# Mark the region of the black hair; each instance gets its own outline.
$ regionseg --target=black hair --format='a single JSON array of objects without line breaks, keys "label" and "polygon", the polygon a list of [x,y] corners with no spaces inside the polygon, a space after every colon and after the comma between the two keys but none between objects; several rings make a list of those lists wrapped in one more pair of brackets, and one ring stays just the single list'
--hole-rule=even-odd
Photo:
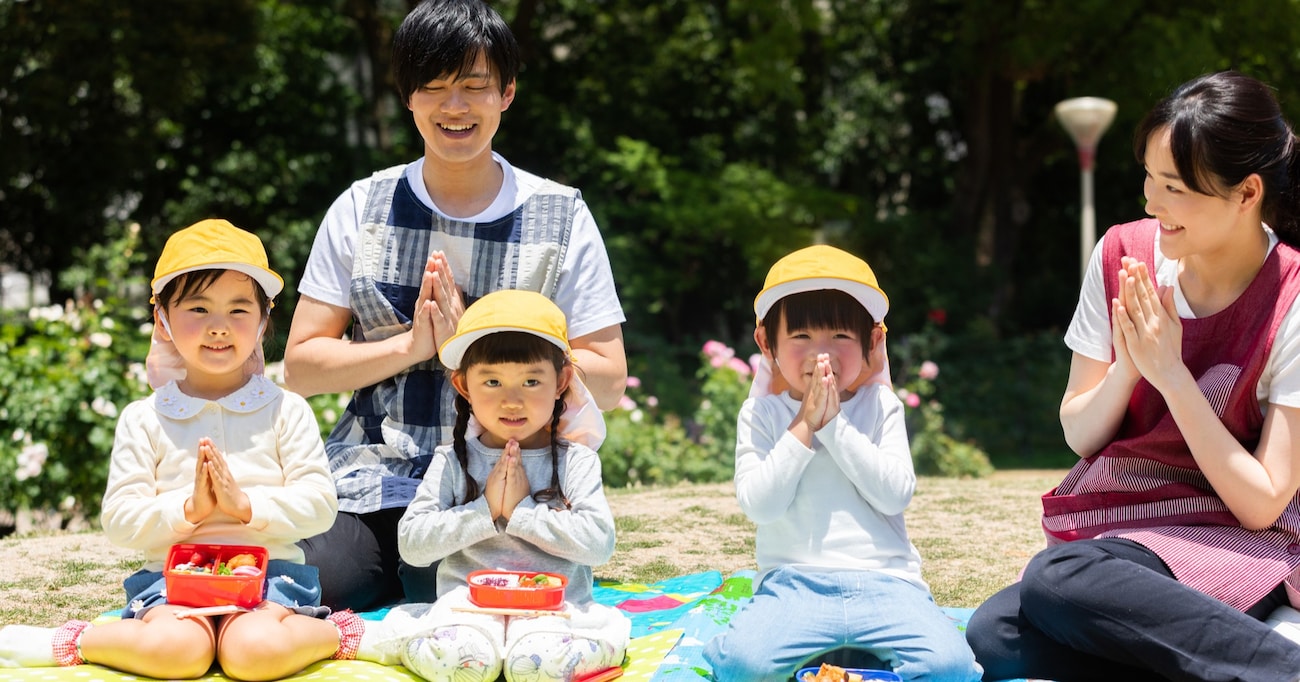
[{"label": "black hair", "polygon": [[1182,181],[1190,190],[1202,194],[1223,197],[1251,174],[1259,174],[1264,186],[1261,216],[1283,242],[1300,247],[1300,193],[1296,186],[1300,170],[1300,145],[1292,128],[1285,119],[1273,90],[1258,80],[1235,71],[1223,71],[1202,76],[1182,84],[1148,113],[1135,131],[1134,150],[1138,162],[1144,164],[1149,138],[1158,130],[1168,127],[1174,164]]},{"label": "black hair", "polygon": [[508,25],[497,12],[480,0],[424,0],[406,16],[394,36],[392,58],[395,84],[403,102],[408,103],[412,94],[429,81],[445,77],[456,77],[471,70],[480,53],[486,57],[502,92],[516,79],[520,68],[520,56],[518,44]]},{"label": "black hair", "polygon": [[864,358],[868,357],[872,344],[872,331],[876,322],[864,305],[851,295],[842,290],[825,289],[791,294],[779,299],[767,313],[762,322],[771,352],[775,355],[783,312],[787,330],[800,329],[847,329],[856,331],[862,344]]},{"label": "black hair", "polygon": [[[569,362],[563,350],[541,337],[526,332],[504,331],[488,334],[471,343],[463,355],[457,372],[464,374],[473,366],[479,364],[551,362],[558,375]],[[457,391],[455,398],[457,418],[453,431],[453,448],[466,479],[466,502],[476,499],[481,493],[476,482],[468,472],[468,453],[466,435],[472,410],[469,401]],[[561,441],[559,434],[560,419],[565,410],[564,394],[556,399],[550,424],[550,437],[552,472],[551,485],[533,494],[533,499],[540,503],[550,502],[558,497],[566,509],[572,508],[560,485],[558,460]]]},{"label": "black hair", "polygon": [[[154,298],[156,308],[166,312],[173,303],[202,293],[229,270],[221,268],[214,268],[191,271],[177,276],[168,282]],[[260,284],[252,277],[240,272],[251,280],[262,318],[267,321],[269,332],[271,300]]]}]

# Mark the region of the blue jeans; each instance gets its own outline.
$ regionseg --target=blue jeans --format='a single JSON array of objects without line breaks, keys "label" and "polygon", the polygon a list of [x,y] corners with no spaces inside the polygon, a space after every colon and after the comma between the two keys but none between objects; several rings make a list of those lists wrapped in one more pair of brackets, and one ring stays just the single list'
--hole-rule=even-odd
[{"label": "blue jeans", "polygon": [[734,616],[727,631],[711,640],[703,653],[719,682],[788,682],[798,669],[815,664],[830,652],[849,648],[875,658],[904,678],[934,682],[973,682],[979,680],[982,672],[957,625],[935,604],[928,592],[904,580],[874,571],[810,573],[783,566],[766,575],[751,601]]}]

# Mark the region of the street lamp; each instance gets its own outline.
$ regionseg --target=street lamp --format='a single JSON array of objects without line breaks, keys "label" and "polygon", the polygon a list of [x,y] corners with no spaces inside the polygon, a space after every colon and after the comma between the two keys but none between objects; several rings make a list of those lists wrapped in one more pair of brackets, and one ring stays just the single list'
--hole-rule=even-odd
[{"label": "street lamp", "polygon": [[1076,145],[1081,173],[1081,186],[1082,202],[1080,239],[1081,253],[1081,272],[1086,273],[1088,261],[1096,242],[1093,191],[1093,171],[1097,143],[1113,120],[1117,109],[1116,103],[1110,100],[1094,97],[1080,97],[1064,100],[1056,105],[1055,114]]}]

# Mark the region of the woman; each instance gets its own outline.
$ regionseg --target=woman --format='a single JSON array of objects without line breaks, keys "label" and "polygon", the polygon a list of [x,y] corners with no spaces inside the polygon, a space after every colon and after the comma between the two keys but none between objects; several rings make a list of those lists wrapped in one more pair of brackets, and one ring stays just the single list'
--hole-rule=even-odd
[{"label": "woman", "polygon": [[1081,458],[1058,488],[1044,496],[1043,524],[1050,546],[1029,562],[1020,582],[997,593],[975,612],[967,636],[989,680],[1022,677],[1074,680],[1300,680],[1300,648],[1263,621],[1299,588],[1300,546],[1300,319],[1292,310],[1300,285],[1300,198],[1297,186],[1299,144],[1269,87],[1240,73],[1221,72],[1186,82],[1148,114],[1135,135],[1135,153],[1144,166],[1148,219],[1111,228],[1093,255],[1075,315],[1065,338],[1074,355],[1060,412],[1067,443]]}]

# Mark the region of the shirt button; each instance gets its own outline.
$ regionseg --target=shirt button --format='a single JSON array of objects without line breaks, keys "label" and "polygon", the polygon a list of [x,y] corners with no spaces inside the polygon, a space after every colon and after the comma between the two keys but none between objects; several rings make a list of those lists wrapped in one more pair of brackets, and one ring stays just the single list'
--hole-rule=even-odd
[{"label": "shirt button", "polygon": [[1287,548],[1288,552],[1293,555],[1300,554],[1300,544],[1292,543]]}]

